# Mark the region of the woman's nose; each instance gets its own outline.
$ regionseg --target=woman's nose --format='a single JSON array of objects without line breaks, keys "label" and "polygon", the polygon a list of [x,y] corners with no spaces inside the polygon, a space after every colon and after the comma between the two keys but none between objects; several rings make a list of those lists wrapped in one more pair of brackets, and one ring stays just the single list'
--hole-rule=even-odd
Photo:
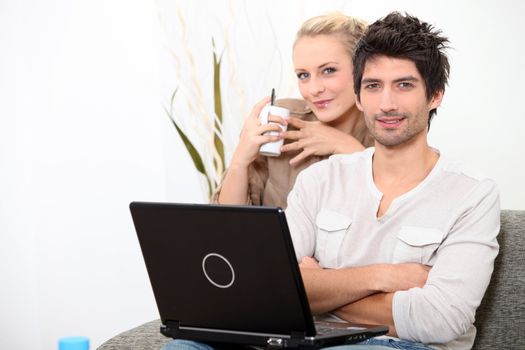
[{"label": "woman's nose", "polygon": [[312,78],[310,81],[310,84],[309,89],[311,94],[315,96],[325,91],[325,87],[321,79],[316,78]]}]

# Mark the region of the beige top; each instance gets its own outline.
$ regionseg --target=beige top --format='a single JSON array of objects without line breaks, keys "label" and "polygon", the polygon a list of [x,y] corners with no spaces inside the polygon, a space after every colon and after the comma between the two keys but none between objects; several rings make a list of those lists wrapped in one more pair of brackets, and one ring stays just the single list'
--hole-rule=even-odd
[{"label": "beige top", "polygon": [[[248,204],[252,205],[275,206],[285,209],[287,205],[287,197],[294,185],[297,175],[303,170],[312,164],[327,158],[329,156],[311,156],[294,166],[289,165],[289,161],[294,157],[300,153],[300,151],[291,151],[282,153],[279,157],[274,157],[258,156],[254,162],[249,166],[248,174],[249,178],[248,193]],[[276,101],[276,105],[290,110],[290,115],[299,119],[307,121],[317,121],[317,118],[303,100],[297,99],[281,99]],[[373,138],[371,137],[363,123],[363,127],[352,135],[366,147],[373,145]],[[221,189],[220,185],[212,197],[212,203],[217,203]],[[289,126],[289,130],[294,130],[293,126]],[[291,140],[285,140],[286,144]]]}]

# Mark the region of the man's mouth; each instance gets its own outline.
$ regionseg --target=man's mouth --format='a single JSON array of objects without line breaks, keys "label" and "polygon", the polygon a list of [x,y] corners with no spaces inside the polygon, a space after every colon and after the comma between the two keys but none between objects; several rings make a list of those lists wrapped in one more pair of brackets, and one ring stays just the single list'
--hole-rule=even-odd
[{"label": "man's mouth", "polygon": [[399,126],[403,121],[406,117],[381,117],[376,119],[379,124],[386,128],[395,128]]}]

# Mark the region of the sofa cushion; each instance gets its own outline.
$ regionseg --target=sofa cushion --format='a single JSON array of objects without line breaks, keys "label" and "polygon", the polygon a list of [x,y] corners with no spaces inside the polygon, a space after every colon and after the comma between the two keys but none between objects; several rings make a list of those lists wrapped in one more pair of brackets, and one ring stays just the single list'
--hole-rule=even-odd
[{"label": "sofa cushion", "polygon": [[501,228],[498,240],[500,247],[500,252],[496,259],[494,270],[489,287],[476,314],[476,321],[477,335],[473,349],[477,350],[500,349],[525,349],[525,232],[525,211],[517,211],[503,210],[501,217]]}]

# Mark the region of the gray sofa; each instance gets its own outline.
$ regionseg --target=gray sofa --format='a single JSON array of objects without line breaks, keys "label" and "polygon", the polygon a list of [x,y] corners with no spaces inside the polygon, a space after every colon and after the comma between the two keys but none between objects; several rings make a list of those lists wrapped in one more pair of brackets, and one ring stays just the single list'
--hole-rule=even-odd
[{"label": "gray sofa", "polygon": [[[473,349],[478,350],[500,349],[525,350],[525,211],[519,211],[503,210],[501,214],[501,229],[498,240],[500,245],[500,253],[496,259],[495,268],[490,285],[476,315],[476,325],[478,332]],[[98,350],[123,350],[160,349],[167,339],[159,333],[160,321],[155,320],[122,333],[110,339],[100,346]]]}]

